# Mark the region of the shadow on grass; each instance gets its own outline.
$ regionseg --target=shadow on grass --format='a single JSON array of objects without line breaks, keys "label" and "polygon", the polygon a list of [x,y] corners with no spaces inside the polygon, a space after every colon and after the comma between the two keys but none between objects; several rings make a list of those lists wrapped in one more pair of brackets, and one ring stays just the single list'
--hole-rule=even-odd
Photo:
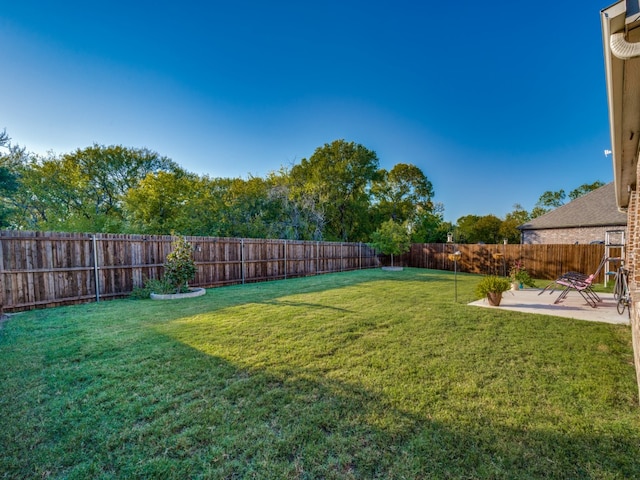
[{"label": "shadow on grass", "polygon": [[[241,447],[233,453],[241,458],[232,475],[249,475],[255,466],[239,467],[255,458],[270,458],[280,473],[292,478],[294,472],[286,467],[295,465],[308,478],[597,478],[636,478],[640,476],[640,465],[635,460],[640,454],[640,432],[607,431],[595,432],[588,423],[571,433],[558,430],[551,425],[547,428],[533,427],[525,421],[518,427],[501,423],[499,412],[494,421],[484,414],[474,417],[478,409],[470,398],[468,410],[447,412],[448,421],[436,420],[447,406],[437,398],[429,401],[409,397],[406,401],[422,403],[422,407],[411,411],[398,405],[381,391],[365,388],[357,382],[347,382],[337,379],[330,368],[283,365],[262,367],[242,366],[229,361],[226,366],[236,370],[232,377],[239,383],[232,397],[225,397],[225,401],[242,405],[247,410],[238,412],[238,431],[233,433],[242,437],[243,432],[256,432],[256,438],[249,441],[259,446],[260,451],[243,452]],[[247,357],[261,345],[249,340],[244,348]],[[204,342],[210,345],[217,341],[213,338]]]},{"label": "shadow on grass", "polygon": [[[639,437],[625,432],[560,434],[540,429],[514,428],[496,423],[471,423],[466,412],[460,412],[465,421],[434,421],[429,418],[437,415],[438,403],[426,404],[421,413],[411,413],[390,403],[383,394],[296,368],[276,375],[260,368],[243,368],[185,345],[166,335],[148,339],[156,347],[123,353],[86,353],[82,360],[46,365],[37,398],[26,396],[3,403],[4,426],[0,439],[5,447],[0,466],[6,478],[42,477],[63,478],[400,478],[639,478]],[[84,363],[82,375],[75,374],[79,362]],[[30,412],[21,420],[20,412]]]}]

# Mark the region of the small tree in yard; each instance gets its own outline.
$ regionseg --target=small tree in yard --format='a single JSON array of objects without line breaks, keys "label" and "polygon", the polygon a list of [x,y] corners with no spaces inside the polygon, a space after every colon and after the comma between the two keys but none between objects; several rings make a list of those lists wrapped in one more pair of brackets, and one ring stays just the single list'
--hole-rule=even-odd
[{"label": "small tree in yard", "polygon": [[188,289],[188,281],[195,277],[196,269],[195,262],[192,256],[192,246],[184,237],[180,236],[172,243],[172,252],[167,255],[164,273],[164,279],[175,289],[176,293],[182,293]]},{"label": "small tree in yard", "polygon": [[393,257],[409,251],[411,246],[410,235],[405,225],[397,223],[392,220],[389,220],[381,225],[379,229],[374,232],[371,236],[372,239],[371,246],[385,255],[391,255],[391,266],[393,266]]}]

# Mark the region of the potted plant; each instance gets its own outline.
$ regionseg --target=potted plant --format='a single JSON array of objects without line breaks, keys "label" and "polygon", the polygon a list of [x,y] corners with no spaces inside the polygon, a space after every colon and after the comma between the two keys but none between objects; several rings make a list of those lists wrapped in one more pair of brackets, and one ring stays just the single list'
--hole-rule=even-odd
[{"label": "potted plant", "polygon": [[490,305],[495,306],[499,306],[504,292],[510,289],[511,283],[508,278],[491,275],[482,278],[476,288],[477,295],[481,298],[486,297]]},{"label": "potted plant", "polygon": [[372,241],[371,246],[383,254],[391,256],[391,269],[397,270],[401,270],[402,266],[398,268],[394,267],[394,255],[399,255],[410,250],[411,244],[410,235],[406,225],[400,224],[391,219],[382,224],[371,236]]},{"label": "potted plant", "polygon": [[521,261],[516,261],[511,268],[509,274],[512,285],[513,290],[521,289],[525,286],[532,287],[536,287],[535,283],[530,276],[528,272]]}]

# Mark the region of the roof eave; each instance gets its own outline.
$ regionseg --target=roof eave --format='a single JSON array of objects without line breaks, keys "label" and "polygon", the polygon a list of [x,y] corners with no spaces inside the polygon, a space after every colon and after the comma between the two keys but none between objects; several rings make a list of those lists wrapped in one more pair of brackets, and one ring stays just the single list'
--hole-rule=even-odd
[{"label": "roof eave", "polygon": [[611,35],[625,30],[626,5],[625,1],[621,1],[601,11],[601,18],[607,94],[615,191],[616,202],[619,209],[623,210],[628,207],[631,191],[636,189],[636,169],[638,154],[638,141],[640,137],[640,109],[638,103],[628,99],[629,93],[637,98],[640,91],[640,82],[637,75],[630,75],[638,63],[637,59],[629,60],[623,60],[612,54],[610,43]]}]

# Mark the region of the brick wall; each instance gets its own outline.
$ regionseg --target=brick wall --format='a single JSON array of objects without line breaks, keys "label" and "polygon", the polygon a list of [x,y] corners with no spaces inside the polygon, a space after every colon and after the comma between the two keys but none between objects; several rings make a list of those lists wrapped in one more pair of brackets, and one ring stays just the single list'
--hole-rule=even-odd
[{"label": "brick wall", "polygon": [[[632,191],[628,211],[628,235],[627,248],[626,252],[627,256],[625,264],[629,270],[630,290],[632,301],[631,322],[632,338],[634,357],[634,361],[638,385],[640,394],[640,267],[637,262],[640,258],[640,199],[637,191]],[[640,178],[640,170],[636,173]]]},{"label": "brick wall", "polygon": [[607,227],[584,227],[556,229],[543,229],[527,231],[522,231],[522,243],[527,244],[588,244],[595,241],[605,241],[605,231],[624,229],[620,226],[609,226]]}]

